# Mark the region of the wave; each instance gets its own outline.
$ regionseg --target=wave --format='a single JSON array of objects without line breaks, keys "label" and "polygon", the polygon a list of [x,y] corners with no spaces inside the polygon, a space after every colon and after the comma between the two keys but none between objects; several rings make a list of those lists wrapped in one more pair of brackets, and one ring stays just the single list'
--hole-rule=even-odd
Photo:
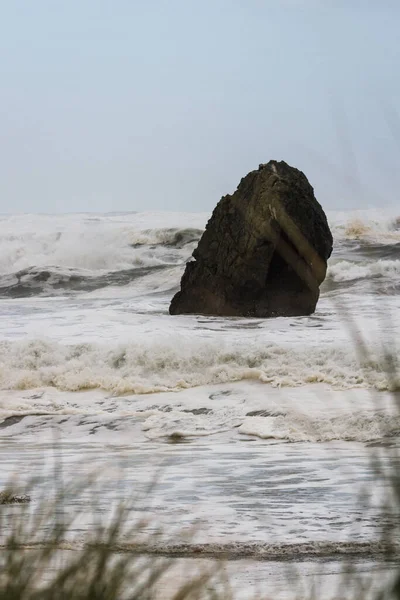
[{"label": "wave", "polygon": [[334,391],[321,387],[293,391],[265,390],[260,383],[243,382],[213,386],[204,386],[191,392],[169,393],[153,396],[108,398],[103,392],[65,393],[48,388],[21,396],[15,391],[2,394],[0,428],[2,437],[17,438],[40,434],[42,441],[51,436],[54,426],[59,426],[68,439],[83,440],[89,434],[100,440],[122,444],[126,435],[148,440],[166,443],[186,443],[192,440],[223,434],[225,440],[233,437],[237,441],[237,435],[260,438],[269,444],[294,443],[360,442],[375,447],[398,447],[400,439],[400,418],[392,394],[385,392],[372,396],[369,390]]},{"label": "wave", "polygon": [[[144,227],[140,215],[132,215],[116,220],[106,216],[94,219],[78,215],[59,217],[23,215],[19,218],[14,217],[0,219],[0,274],[16,273],[30,268],[47,269],[51,264],[59,268],[76,269],[84,269],[93,273],[118,271],[139,267],[143,267],[182,262],[191,255],[190,244],[194,244],[201,237],[202,229],[184,225],[172,227],[163,226],[154,228]],[[196,216],[191,217],[196,222]],[[180,217],[174,219],[179,222]]]},{"label": "wave", "polygon": [[[92,216],[75,214],[71,215],[25,215],[0,217],[0,273],[13,273],[32,267],[43,268],[53,265],[60,267],[83,269],[91,271],[114,271],[145,265],[141,263],[151,257],[156,261],[165,261],[163,253],[185,261],[191,254],[190,245],[197,243],[203,231],[207,216],[201,213],[138,213],[113,217],[109,215]],[[400,243],[400,217],[392,214],[372,210],[355,213],[328,213],[328,219],[335,239],[339,242],[348,240],[393,244]]]},{"label": "wave", "polygon": [[[201,214],[167,213],[138,213],[134,214],[99,215],[28,215],[0,217],[0,297],[24,297],[36,295],[54,295],[61,293],[91,291],[109,286],[124,286],[151,272],[156,273],[163,268],[184,267],[202,234],[207,215]],[[342,259],[342,263],[330,264],[328,274],[331,284],[351,284],[358,279],[398,276],[398,266],[400,259],[400,220],[395,215],[376,211],[359,211],[355,214],[343,213],[329,213],[329,220],[335,241],[334,259]],[[179,286],[180,270],[170,288]],[[354,254],[356,261],[350,260]]]},{"label": "wave", "polygon": [[142,231],[137,236],[136,241],[132,243],[132,247],[138,247],[144,245],[156,245],[160,244],[168,247],[181,248],[188,244],[198,242],[203,232],[201,229],[189,228],[182,229],[176,228],[165,228],[161,229],[150,229]]},{"label": "wave", "polygon": [[341,241],[346,240],[355,241],[359,241],[367,243],[392,244],[400,243],[400,217],[398,213],[398,209],[390,210],[369,209],[349,212],[328,212],[328,219],[334,238]]},{"label": "wave", "polygon": [[[169,269],[170,265],[137,266],[139,267],[112,272],[94,274],[89,271],[81,269],[72,269],[53,266],[42,269],[35,267],[28,268],[12,274],[0,275],[0,297],[21,298],[36,296],[45,296],[75,292],[89,292],[110,286],[125,286],[141,278]],[[154,285],[155,289],[160,286]]]},{"label": "wave", "polygon": [[[202,233],[203,229],[190,226],[190,218],[184,216],[189,225],[180,227],[144,227],[155,217],[133,214],[116,217],[108,215],[93,217],[82,215],[46,216],[42,215],[0,218],[0,297],[24,297],[36,295],[50,295],[72,291],[90,291],[108,286],[125,285],[151,272],[184,264],[191,254]],[[156,215],[155,224],[173,219],[179,221],[176,217],[162,218]],[[199,216],[190,216],[193,221],[202,220]],[[174,285],[180,283],[178,277]]]},{"label": "wave", "polygon": [[[109,287],[126,286],[133,283],[138,284],[138,280],[153,275],[152,283],[146,287],[146,293],[151,293],[163,288],[168,292],[177,289],[185,262],[155,263],[150,259],[130,268],[106,272],[95,272],[85,269],[52,266],[48,266],[44,268],[34,267],[23,269],[14,273],[0,275],[0,298],[21,298],[35,296],[48,296],[78,292],[90,292]],[[373,288],[374,293],[395,293],[400,290],[400,260],[384,259],[366,262],[358,261],[340,260],[329,265],[326,280],[323,285],[323,291],[351,286],[356,283],[363,283],[376,284]],[[163,273],[168,273],[168,284],[165,289],[163,278]],[[135,296],[135,290],[131,289],[131,294]]]},{"label": "wave", "polygon": [[374,411],[367,411],[356,414],[347,414],[331,417],[310,418],[299,414],[293,414],[264,417],[247,417],[238,429],[239,433],[264,439],[284,440],[291,442],[328,442],[340,440],[366,442],[399,436],[400,432],[400,415],[384,414]]},{"label": "wave", "polygon": [[345,260],[341,260],[335,263],[329,265],[326,280],[323,285],[323,290],[328,291],[334,289],[357,285],[367,286],[366,291],[372,291],[376,294],[392,294],[400,292],[400,260],[382,259],[366,262],[360,261],[356,262]]},{"label": "wave", "polygon": [[[367,410],[357,409],[349,413],[349,406],[334,407],[337,414],[330,415],[331,405],[324,415],[316,408],[317,415],[300,411],[306,407],[285,404],[277,408],[271,405],[271,409],[251,411],[245,415],[240,413],[240,405],[234,408],[200,409],[192,413],[186,410],[178,410],[170,406],[166,409],[154,411],[143,423],[142,429],[147,439],[154,439],[183,441],[193,437],[209,436],[228,431],[236,430],[243,435],[274,441],[282,441],[294,443],[303,442],[320,443],[336,441],[354,441],[366,443],[398,438],[400,431],[400,416],[391,410],[385,412],[371,408]],[[341,404],[336,396],[333,400]],[[247,416],[252,413],[261,416]],[[328,404],[330,398],[326,398]]]},{"label": "wave", "polygon": [[329,541],[325,542],[314,541],[293,543],[271,543],[243,542],[221,543],[173,543],[140,544],[120,543],[114,548],[120,552],[138,552],[173,557],[183,557],[192,556],[206,558],[221,558],[225,560],[234,560],[244,558],[267,561],[300,561],[309,558],[338,558],[361,557],[370,558],[384,555],[394,557],[400,555],[400,546],[377,540],[376,541],[352,542]]},{"label": "wave", "polygon": [[341,261],[330,267],[328,273],[330,277],[336,281],[346,281],[363,278],[384,277],[396,278],[400,276],[400,260],[380,260],[367,264],[359,264],[347,261]]},{"label": "wave", "polygon": [[[124,542],[113,543],[111,550],[120,553],[135,553],[162,556],[172,558],[190,557],[229,560],[235,560],[249,558],[262,561],[278,561],[299,562],[309,558],[318,559],[338,559],[361,558],[371,559],[384,556],[394,559],[400,555],[400,545],[378,540],[348,542],[340,541],[314,541],[289,543],[231,542],[220,543],[216,542],[202,543],[185,542],[167,543],[160,541],[156,543]],[[83,548],[85,544],[80,539],[60,541],[53,549],[66,550],[78,550]],[[45,542],[38,541],[21,545],[21,548],[30,549],[36,549],[48,547]],[[0,544],[0,549],[4,548],[4,545]]]},{"label": "wave", "polygon": [[357,387],[383,390],[397,388],[400,383],[387,378],[384,363],[372,354],[363,366],[359,364],[352,349],[341,346],[290,346],[266,343],[262,340],[237,342],[234,347],[219,339],[191,339],[178,333],[169,334],[167,338],[159,334],[155,337],[147,336],[129,344],[110,345],[92,344],[65,345],[48,340],[14,341],[0,341],[0,388],[5,389],[26,389],[50,386],[67,391],[74,391],[100,388],[114,394],[146,394],[164,391],[176,391],[202,385],[246,380],[256,380],[278,387],[295,387],[315,383],[324,383],[336,389],[347,389]]}]

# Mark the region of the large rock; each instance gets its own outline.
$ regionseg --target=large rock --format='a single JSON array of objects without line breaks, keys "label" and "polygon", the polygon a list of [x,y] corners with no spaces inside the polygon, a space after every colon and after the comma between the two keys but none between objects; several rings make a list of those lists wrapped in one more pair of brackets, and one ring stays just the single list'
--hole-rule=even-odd
[{"label": "large rock", "polygon": [[188,262],[181,283],[181,289],[173,298],[170,307],[170,314],[193,313],[213,315],[269,317],[280,316],[307,315],[314,312],[319,296],[319,286],[325,277],[328,259],[331,253],[333,240],[324,211],[316,199],[312,188],[304,174],[284,162],[270,161],[244,177],[233,195],[224,196],[217,205],[193,254],[194,260]]}]

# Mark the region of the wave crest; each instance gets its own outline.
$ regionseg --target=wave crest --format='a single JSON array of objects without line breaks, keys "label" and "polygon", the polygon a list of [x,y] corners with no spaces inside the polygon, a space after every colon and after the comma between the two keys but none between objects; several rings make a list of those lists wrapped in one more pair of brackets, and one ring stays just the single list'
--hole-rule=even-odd
[{"label": "wave crest", "polygon": [[366,264],[362,264],[344,260],[330,266],[328,272],[328,277],[337,282],[343,282],[358,279],[367,279],[377,277],[388,277],[394,282],[400,278],[400,260],[379,260]]},{"label": "wave crest", "polygon": [[36,340],[21,342],[4,341],[0,343],[0,386],[4,389],[25,389],[52,386],[62,390],[74,391],[99,388],[117,395],[130,393],[143,394],[164,391],[175,391],[202,385],[247,380],[256,380],[279,387],[295,387],[313,383],[324,383],[336,389],[346,389],[356,387],[372,387],[383,390],[399,386],[399,382],[388,381],[384,366],[379,359],[372,356],[363,366],[358,363],[352,350],[338,346],[314,347],[282,346],[275,344],[265,344],[260,340],[252,344],[248,342],[238,343],[234,350],[218,340],[191,341],[186,337],[177,334],[169,336],[168,340],[146,338],[130,344],[109,346],[88,343],[68,346],[45,340]]},{"label": "wave crest", "polygon": [[395,212],[388,210],[380,210],[371,209],[352,213],[344,212],[332,212],[328,214],[328,220],[335,240],[346,240],[370,243],[391,244],[400,242],[400,216]]}]

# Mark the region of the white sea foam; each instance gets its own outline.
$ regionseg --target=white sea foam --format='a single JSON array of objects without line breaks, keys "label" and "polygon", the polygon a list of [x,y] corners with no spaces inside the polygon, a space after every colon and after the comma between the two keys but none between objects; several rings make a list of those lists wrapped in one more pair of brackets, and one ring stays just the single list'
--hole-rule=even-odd
[{"label": "white sea foam", "polygon": [[[168,316],[169,301],[209,215],[161,213],[98,215],[42,215],[0,216],[0,280],[2,317],[0,327],[0,442],[6,450],[2,478],[17,473],[24,464],[24,477],[39,473],[43,456],[47,457],[46,476],[41,477],[48,497],[53,480],[54,431],[62,443],[63,476],[66,481],[98,471],[105,482],[104,515],[111,505],[107,490],[119,501],[146,490],[154,471],[168,462],[169,469],[151,508],[146,500],[152,527],[179,523],[180,534],[204,522],[207,526],[195,544],[149,548],[153,552],[261,558],[273,560],[351,555],[372,556],[386,551],[376,542],[387,523],[380,522],[380,500],[388,491],[371,484],[370,447],[387,448],[387,458],[397,444],[400,422],[394,401],[400,384],[387,371],[397,365],[383,361],[384,345],[396,359],[400,327],[400,298],[393,286],[399,279],[399,228],[395,212],[361,210],[356,214],[328,214],[335,245],[316,313],[308,317],[269,319],[230,319],[188,315],[177,317]],[[372,510],[368,512],[358,501],[366,485],[372,489]],[[355,340],[363,338],[368,354],[357,352]]]},{"label": "white sea foam", "polygon": [[330,390],[322,384],[315,387],[309,386],[294,390],[281,389],[267,390],[258,382],[240,382],[224,388],[209,388],[209,398],[203,392],[203,401],[199,404],[201,392],[195,405],[203,407],[196,410],[192,404],[182,404],[182,391],[174,402],[169,404],[170,410],[166,411],[160,405],[159,410],[148,416],[142,426],[145,436],[151,439],[164,438],[176,436],[180,439],[220,434],[227,431],[256,437],[273,442],[278,441],[319,443],[339,440],[346,441],[367,442],[395,437],[398,433],[400,426],[400,418],[393,398],[389,392],[370,394],[367,390],[353,389],[346,392]]},{"label": "white sea foam", "polygon": [[292,442],[329,442],[335,440],[357,441],[365,442],[388,437],[396,436],[400,428],[400,416],[396,414],[382,414],[376,411],[349,414],[345,413],[335,417],[326,417],[312,418],[304,416],[301,413],[271,417],[247,417],[238,429],[240,433],[265,439],[286,440]]},{"label": "white sea foam", "polygon": [[31,391],[5,391],[0,393],[0,416],[8,420],[0,431],[1,437],[16,439],[20,436],[25,440],[37,438],[39,431],[41,441],[52,440],[54,426],[58,426],[68,440],[85,441],[90,433],[91,440],[121,444],[128,442],[140,443],[145,440],[180,441],[216,436],[221,440],[254,437],[273,444],[281,442],[308,442],[313,444],[337,441],[370,442],[397,437],[400,426],[400,417],[392,394],[388,392],[373,392],[365,389],[333,390],[322,384],[289,389],[265,387],[260,381],[246,381],[213,385],[177,392],[166,392],[155,395],[128,395],[110,398],[103,390],[67,392],[51,388],[42,388]]},{"label": "white sea foam", "polygon": [[[3,216],[0,220],[0,273],[13,273],[33,266],[38,267],[54,266],[89,270],[93,272],[116,271],[131,268],[135,266],[150,266],[184,260],[188,254],[188,250],[179,251],[179,246],[198,240],[207,218],[202,214],[147,213],[145,214],[126,214],[118,216],[77,214],[56,216],[48,215],[33,215]],[[162,249],[146,247],[161,245]]]},{"label": "white sea foam", "polygon": [[370,262],[366,264],[362,264],[344,260],[331,265],[328,270],[328,277],[332,278],[335,281],[340,282],[349,281],[357,279],[366,279],[374,277],[388,277],[394,282],[398,281],[400,277],[400,260],[381,260]]},{"label": "white sea foam", "polygon": [[[192,213],[129,213],[117,215],[92,215],[88,214],[56,215],[13,215],[0,217],[0,274],[14,273],[32,267],[46,268],[50,266],[69,269],[82,269],[92,272],[107,272],[128,269],[137,266],[151,266],[183,262],[189,257],[196,242],[199,238],[209,215]],[[400,228],[395,211],[375,211],[371,210],[351,213],[327,213],[335,239],[340,241],[347,238],[378,242],[384,244],[400,242]]]},{"label": "white sea foam", "polygon": [[217,338],[213,340],[196,339],[192,341],[178,333],[168,335],[169,340],[159,337],[155,340],[140,339],[137,343],[104,345],[89,343],[68,346],[49,340],[37,340],[17,342],[4,341],[0,343],[0,384],[3,389],[26,389],[44,386],[54,386],[59,389],[72,391],[76,390],[100,388],[116,394],[133,393],[150,393],[187,388],[214,383],[253,379],[276,386],[294,387],[312,383],[326,383],[337,389],[347,389],[353,387],[373,387],[386,390],[390,386],[383,363],[372,355],[364,365],[360,365],[352,348],[332,345],[323,347],[279,344],[268,343],[259,338],[257,342],[237,340],[235,347]]},{"label": "white sea foam", "polygon": [[400,243],[400,216],[398,208],[387,208],[385,209],[371,209],[352,211],[327,211],[327,217],[335,240],[342,240],[346,239],[387,244]]},{"label": "white sea foam", "polygon": [[[249,543],[233,543],[229,544],[206,543],[202,544],[190,543],[150,544],[142,546],[142,551],[152,554],[159,554],[165,556],[174,556],[223,557],[224,559],[251,558],[261,560],[298,560],[310,557],[324,557],[322,558],[345,556],[349,557],[364,556],[370,557],[384,554],[390,552],[395,556],[400,555],[400,546],[393,546],[377,540],[371,542],[316,542],[271,544]],[[136,548],[133,544],[119,544],[117,550],[129,552]]]}]

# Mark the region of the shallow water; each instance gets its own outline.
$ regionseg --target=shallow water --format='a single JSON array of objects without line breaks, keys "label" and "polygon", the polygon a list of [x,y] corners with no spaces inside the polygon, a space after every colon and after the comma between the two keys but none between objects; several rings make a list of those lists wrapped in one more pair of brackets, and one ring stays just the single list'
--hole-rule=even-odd
[{"label": "shallow water", "polygon": [[[123,445],[118,441],[118,429],[109,428],[106,437],[92,430],[99,424],[92,417],[75,424],[77,430],[83,426],[85,433],[77,435],[71,423],[72,440],[68,442],[60,437],[59,428],[65,425],[65,417],[27,417],[32,440],[37,432],[50,431],[48,443],[25,440],[22,444],[18,435],[2,440],[0,447],[2,470],[0,485],[4,485],[18,472],[21,485],[34,474],[40,476],[32,491],[33,509],[39,505],[39,498],[50,498],[54,495],[59,475],[65,483],[77,479],[83,482],[95,474],[96,484],[74,497],[74,510],[81,512],[78,530],[71,530],[71,539],[79,538],[83,520],[90,522],[94,510],[103,514],[119,501],[132,502],[129,517],[132,523],[145,516],[149,518],[149,531],[164,530],[163,546],[174,543],[178,553],[261,557],[269,560],[279,557],[292,559],[301,555],[331,556],[353,552],[370,557],[380,553],[379,542],[392,517],[388,510],[382,511],[382,499],[387,496],[384,483],[375,486],[375,467],[371,460],[371,450],[360,442],[284,443],[242,435],[239,430],[218,433],[211,437],[144,439],[136,441],[133,428],[126,426]],[[382,467],[399,468],[399,459],[395,447],[385,448],[382,457]],[[194,539],[186,543],[178,538],[193,532]],[[23,425],[21,421],[2,431],[10,431]],[[94,439],[91,443],[85,440],[85,435]]]}]

